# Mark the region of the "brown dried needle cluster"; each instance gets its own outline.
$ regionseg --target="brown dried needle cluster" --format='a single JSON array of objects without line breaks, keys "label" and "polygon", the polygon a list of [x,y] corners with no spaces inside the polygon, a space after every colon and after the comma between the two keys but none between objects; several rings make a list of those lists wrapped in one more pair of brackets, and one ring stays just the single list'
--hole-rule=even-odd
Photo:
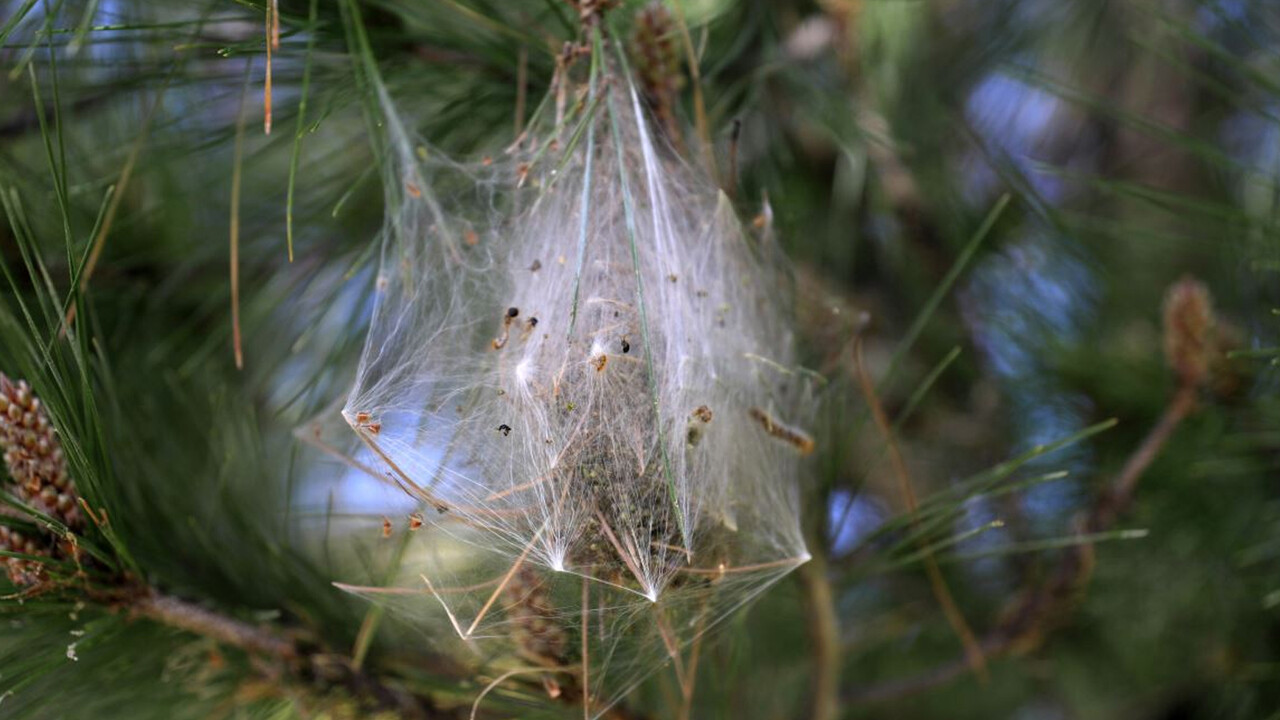
[{"label": "brown dried needle cluster", "polygon": [[[83,528],[83,516],[76,503],[77,497],[74,484],[69,476],[60,443],[39,399],[35,397],[26,381],[14,382],[0,372],[0,442],[9,477],[13,484],[9,491],[20,501],[76,530]],[[63,549],[51,545],[47,538],[29,536],[5,526],[0,526],[0,549],[27,555],[53,557],[67,554]],[[20,586],[32,585],[41,579],[42,567],[38,561],[9,557],[4,559],[7,572],[11,581]]]}]

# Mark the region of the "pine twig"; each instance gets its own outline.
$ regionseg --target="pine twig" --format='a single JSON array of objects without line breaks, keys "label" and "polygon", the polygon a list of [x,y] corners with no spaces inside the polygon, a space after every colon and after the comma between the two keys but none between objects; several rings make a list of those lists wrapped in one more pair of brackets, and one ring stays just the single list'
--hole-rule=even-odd
[{"label": "pine twig", "polygon": [[230,618],[195,604],[153,591],[128,606],[130,613],[164,625],[209,638],[254,654],[290,661],[298,658],[298,650],[293,642],[271,631]]}]

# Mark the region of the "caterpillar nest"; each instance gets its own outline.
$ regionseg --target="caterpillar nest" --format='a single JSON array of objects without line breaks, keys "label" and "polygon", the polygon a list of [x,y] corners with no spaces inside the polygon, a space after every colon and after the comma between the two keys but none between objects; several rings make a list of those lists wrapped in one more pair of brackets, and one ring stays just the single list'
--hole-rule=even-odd
[{"label": "caterpillar nest", "polygon": [[572,94],[565,118],[532,126],[506,160],[462,165],[438,157],[414,142],[384,90],[382,94],[391,160],[386,167],[388,216],[369,337],[343,415],[363,443],[359,458],[420,502],[399,588],[350,588],[453,628],[466,643],[489,637],[513,644],[522,662],[543,669],[556,694],[583,695],[590,706],[601,710],[665,661],[687,674],[685,651],[695,638],[808,558],[799,522],[798,465],[813,443],[793,426],[806,406],[807,379],[793,368],[792,337],[786,319],[785,285],[767,243],[745,231],[724,194],[660,142],[629,77],[596,56],[590,79]]}]

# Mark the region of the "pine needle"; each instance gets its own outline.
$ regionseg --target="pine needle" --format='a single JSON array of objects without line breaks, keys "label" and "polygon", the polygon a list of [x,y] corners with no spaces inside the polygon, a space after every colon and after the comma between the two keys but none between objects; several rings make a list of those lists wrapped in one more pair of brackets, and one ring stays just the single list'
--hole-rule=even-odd
[{"label": "pine needle", "polygon": [[930,320],[965,268],[975,255],[977,251],[1011,201],[1011,196],[1007,193],[998,200],[931,295],[895,350],[889,362],[889,370],[876,387],[883,388],[891,379],[900,366],[902,360],[914,345]]},{"label": "pine needle", "polygon": [[309,94],[316,34],[317,8],[318,0],[310,0],[308,15],[308,37],[296,122],[287,183],[286,214],[286,232],[287,252],[289,263],[294,261],[294,205],[297,173],[299,165],[301,145],[306,119],[308,98]]},{"label": "pine needle", "polygon": [[279,48],[279,35],[278,0],[270,0],[266,9],[266,52],[264,94],[264,135],[270,135],[272,127],[272,83],[273,51]]},{"label": "pine needle", "polygon": [[243,354],[240,306],[239,251],[240,227],[240,201],[242,181],[244,139],[246,127],[246,99],[252,63],[251,59],[246,62],[244,86],[241,96],[237,120],[234,144],[230,208],[230,282],[232,318],[233,347],[236,369],[243,370]]}]

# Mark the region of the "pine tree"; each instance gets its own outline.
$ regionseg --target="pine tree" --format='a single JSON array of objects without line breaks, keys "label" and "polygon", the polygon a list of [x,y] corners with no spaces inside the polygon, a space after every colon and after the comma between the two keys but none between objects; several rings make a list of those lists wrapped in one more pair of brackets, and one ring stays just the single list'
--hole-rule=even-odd
[{"label": "pine tree", "polygon": [[125,3],[96,0],[0,0],[0,450],[0,596],[0,718],[901,717],[1275,717],[1276,539],[1274,333],[1277,12],[1263,3],[702,2],[631,0],[284,0]]}]

